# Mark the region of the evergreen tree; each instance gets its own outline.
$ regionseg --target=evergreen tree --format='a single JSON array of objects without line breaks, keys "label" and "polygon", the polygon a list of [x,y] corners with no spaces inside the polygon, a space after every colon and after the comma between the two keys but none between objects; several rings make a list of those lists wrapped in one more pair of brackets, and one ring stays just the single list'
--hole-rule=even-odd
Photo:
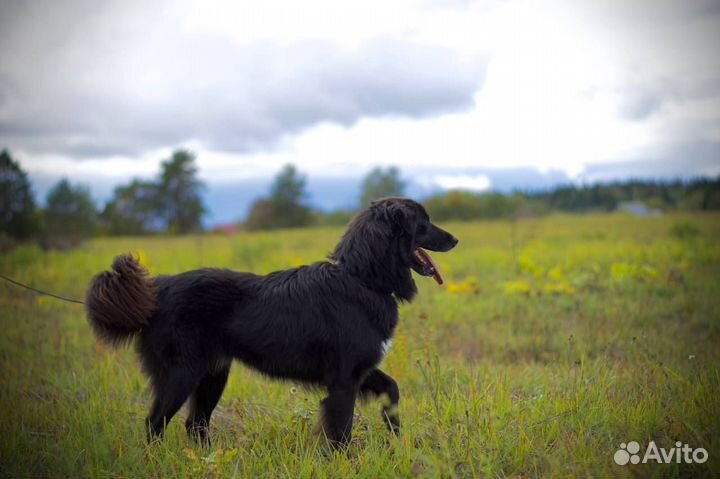
[{"label": "evergreen tree", "polygon": [[0,232],[16,239],[25,239],[39,233],[39,225],[38,216],[29,180],[17,161],[13,160],[8,150],[1,150],[0,155]]},{"label": "evergreen tree", "polygon": [[252,206],[246,224],[249,229],[266,229],[299,227],[311,224],[313,220],[312,212],[304,203],[306,178],[300,174],[294,165],[288,164],[277,175],[272,185],[270,198],[257,200]]},{"label": "evergreen tree", "polygon": [[403,196],[406,184],[400,177],[400,171],[397,167],[391,166],[384,170],[380,167],[373,168],[365,177],[362,183],[362,191],[360,205],[361,209],[367,207],[371,201],[379,198],[393,196]]},{"label": "evergreen tree", "polygon": [[51,236],[86,236],[95,232],[96,210],[88,189],[84,187],[71,185],[67,179],[62,179],[47,195],[47,206],[44,213],[46,233]]},{"label": "evergreen tree", "polygon": [[101,221],[107,233],[117,235],[131,235],[144,234],[162,228],[162,213],[161,209],[158,184],[135,179],[128,185],[120,186],[115,189],[112,199],[108,202],[101,215]]},{"label": "evergreen tree", "polygon": [[201,192],[203,185],[197,178],[197,171],[194,154],[184,150],[176,150],[170,159],[162,163],[159,190],[159,204],[165,218],[168,231],[172,233],[186,233],[202,230],[202,217],[206,210],[202,201]]}]

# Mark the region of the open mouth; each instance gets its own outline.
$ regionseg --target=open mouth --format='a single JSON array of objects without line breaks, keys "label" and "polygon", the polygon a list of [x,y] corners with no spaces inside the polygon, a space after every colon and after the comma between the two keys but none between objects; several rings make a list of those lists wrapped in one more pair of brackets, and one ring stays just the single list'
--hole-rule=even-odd
[{"label": "open mouth", "polygon": [[445,282],[437,265],[429,254],[421,248],[418,248],[413,251],[413,261],[414,259],[413,269],[418,273],[424,276],[432,276],[435,281],[440,285],[441,285]]}]

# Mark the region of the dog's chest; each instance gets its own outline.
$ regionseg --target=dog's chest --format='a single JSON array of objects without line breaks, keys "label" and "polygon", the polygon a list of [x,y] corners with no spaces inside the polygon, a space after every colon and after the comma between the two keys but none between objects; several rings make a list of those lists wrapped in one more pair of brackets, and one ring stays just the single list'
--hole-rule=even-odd
[{"label": "dog's chest", "polygon": [[384,358],[388,353],[393,342],[391,338],[388,338],[381,343],[381,349],[382,357]]}]

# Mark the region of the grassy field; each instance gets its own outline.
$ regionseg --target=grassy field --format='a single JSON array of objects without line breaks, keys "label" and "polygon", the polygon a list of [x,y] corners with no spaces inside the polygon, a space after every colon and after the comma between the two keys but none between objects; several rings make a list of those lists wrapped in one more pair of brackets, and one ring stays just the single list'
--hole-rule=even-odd
[{"label": "grassy field", "polygon": [[[449,282],[443,287],[417,276],[420,293],[414,304],[403,306],[395,342],[382,367],[398,380],[401,391],[400,413],[404,428],[399,438],[390,437],[380,419],[378,402],[357,407],[354,442],[346,453],[331,452],[323,439],[314,433],[320,394],[292,383],[272,382],[236,364],[213,422],[213,447],[205,450],[186,439],[182,416],[173,420],[163,443],[146,446],[143,420],[149,404],[149,390],[131,348],[111,350],[95,342],[80,306],[40,296],[0,282],[0,477],[369,477],[720,477],[720,215],[669,215],[655,219],[616,215],[592,215],[443,225],[462,240],[456,251],[434,255]],[[218,266],[264,273],[322,259],[340,236],[342,229],[316,229],[223,236],[98,239],[74,251],[48,252],[25,246],[1,256],[0,272],[53,292],[80,298],[92,274],[108,267],[114,254],[135,250],[153,273],[173,273],[202,266]],[[677,440],[709,451],[705,464],[615,464],[613,456],[621,444],[634,440],[643,448],[653,439],[659,447],[672,448]]]}]

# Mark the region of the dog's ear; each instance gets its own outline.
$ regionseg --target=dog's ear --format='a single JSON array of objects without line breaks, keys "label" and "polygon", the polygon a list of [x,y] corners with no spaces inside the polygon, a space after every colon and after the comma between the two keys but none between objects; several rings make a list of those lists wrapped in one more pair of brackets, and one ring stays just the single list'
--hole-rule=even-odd
[{"label": "dog's ear", "polygon": [[403,233],[412,237],[415,237],[415,214],[413,210],[402,203],[391,203],[388,207],[388,214],[393,224]]},{"label": "dog's ear", "polygon": [[410,234],[414,234],[414,222],[413,211],[404,204],[400,202],[384,200],[373,200],[370,204],[372,209],[376,211],[377,217],[391,226],[393,231]]},{"label": "dog's ear", "polygon": [[415,237],[416,233],[415,222],[416,222],[415,215],[411,208],[402,203],[390,203],[385,205],[385,209],[386,219],[391,225],[397,250],[397,254],[403,265],[408,266],[412,264],[412,253],[415,246]]}]

